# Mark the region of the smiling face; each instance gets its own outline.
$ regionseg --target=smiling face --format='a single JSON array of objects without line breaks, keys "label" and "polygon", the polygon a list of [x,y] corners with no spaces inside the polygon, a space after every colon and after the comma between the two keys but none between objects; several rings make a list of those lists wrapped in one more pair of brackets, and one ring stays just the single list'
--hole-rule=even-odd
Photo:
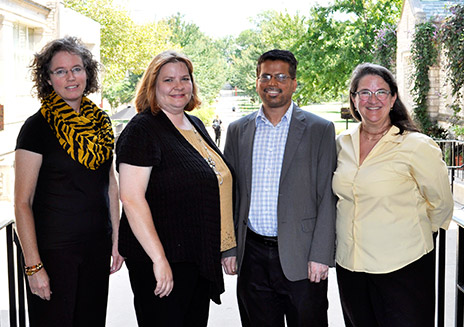
[{"label": "smiling face", "polygon": [[[374,93],[366,100],[362,100],[359,95],[353,94],[352,93],[351,98],[362,119],[362,123],[368,126],[374,126],[381,127],[391,123],[389,115],[391,109],[397,97],[398,96],[389,94],[385,100],[380,101]],[[373,93],[379,90],[391,91],[387,82],[381,77],[377,75],[366,75],[360,79],[356,92],[365,91],[370,91]]]},{"label": "smiling face", "polygon": [[193,85],[188,69],[185,63],[181,62],[176,62],[174,63],[167,63],[160,69],[156,84],[156,97],[159,107],[164,111],[173,114],[183,113],[184,109],[192,97]]},{"label": "smiling face", "polygon": [[[296,79],[287,78],[285,81],[279,82],[273,77],[268,81],[260,81],[259,77],[256,82],[256,89],[263,103],[264,110],[285,110],[289,107],[292,100],[292,96],[296,89],[297,85]],[[290,77],[289,68],[289,63],[279,60],[268,60],[261,63],[260,70],[260,76],[267,74],[273,76],[277,76],[279,74],[284,74]]]},{"label": "smiling face", "polygon": [[[64,51],[60,51],[54,55],[50,63],[50,71],[55,72],[62,70],[68,71],[64,76],[60,77],[55,74],[50,73],[49,83],[57,94],[69,105],[77,112],[79,112],[80,106],[85,88],[86,88],[86,83],[87,75],[83,64],[82,59],[79,55],[74,54]],[[74,74],[71,70],[78,67],[82,68],[82,72],[79,74]]]}]

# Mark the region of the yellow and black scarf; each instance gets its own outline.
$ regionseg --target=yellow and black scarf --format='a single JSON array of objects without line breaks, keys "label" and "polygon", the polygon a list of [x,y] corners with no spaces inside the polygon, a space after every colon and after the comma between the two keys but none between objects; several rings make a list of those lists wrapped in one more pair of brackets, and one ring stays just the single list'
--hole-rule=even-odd
[{"label": "yellow and black scarf", "polygon": [[110,119],[104,111],[99,108],[91,101],[87,98],[83,97],[80,110],[80,114],[76,113],[62,98],[53,91],[42,103],[41,112],[50,125],[63,149],[71,156],[73,160],[77,161],[89,169],[95,170],[111,157],[114,143],[114,137]]}]

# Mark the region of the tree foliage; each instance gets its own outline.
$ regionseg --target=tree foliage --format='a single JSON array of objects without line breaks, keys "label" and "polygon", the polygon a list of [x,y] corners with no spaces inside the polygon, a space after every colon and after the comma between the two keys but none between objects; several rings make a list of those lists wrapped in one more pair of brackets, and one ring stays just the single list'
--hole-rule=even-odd
[{"label": "tree foliage", "polygon": [[198,84],[201,98],[203,103],[207,104],[211,103],[215,99],[226,82],[227,63],[222,50],[220,44],[208,37],[200,31],[199,27],[193,23],[185,22],[184,17],[179,13],[166,19],[165,22],[170,28],[172,32],[170,42],[178,44],[182,47],[182,52],[189,57],[194,66],[194,74],[197,85]]},{"label": "tree foliage", "polygon": [[265,52],[276,48],[294,51],[293,47],[304,35],[306,28],[305,18],[297,13],[294,17],[286,12],[282,13],[275,11],[265,11],[256,17],[254,21],[256,28],[243,31],[236,39],[234,46],[236,50],[231,56],[232,67],[229,76],[229,80],[232,85],[236,86],[250,96],[256,98],[255,86],[256,78],[256,63],[260,55]]},{"label": "tree foliage", "polygon": [[399,19],[401,0],[362,0],[358,1],[346,0],[336,0],[333,5],[327,7],[317,6],[313,7],[310,13],[308,31],[301,40],[296,53],[301,62],[299,80],[305,87],[300,90],[299,96],[307,102],[338,98],[342,94],[346,93],[347,85],[351,72],[358,63],[374,61],[375,48],[374,43],[377,31],[391,24],[396,24]]},{"label": "tree foliage", "polygon": [[101,24],[101,61],[104,67],[103,78],[103,95],[113,108],[125,102],[134,91],[126,86],[134,84],[133,77],[141,75],[153,56],[163,50],[175,47],[170,41],[171,32],[168,26],[162,23],[153,23],[142,25],[135,24],[125,9],[116,5],[113,0],[64,0],[66,6],[96,21]]},{"label": "tree foliage", "polygon": [[[197,25],[185,21],[183,16],[179,13],[155,23],[140,25],[135,24],[124,9],[116,6],[113,0],[65,0],[65,5],[101,23],[101,55],[103,64],[106,68],[103,83],[103,94],[113,106],[126,101],[133,95],[134,85],[153,56],[163,50],[174,48],[184,52],[194,63],[195,77],[200,89],[202,100],[207,104],[214,100],[222,86],[227,82],[255,98],[256,61],[263,52],[276,48],[293,51],[299,61],[298,76],[299,85],[294,99],[301,104],[337,98],[344,93],[352,70],[358,63],[375,60],[376,46],[375,39],[380,31],[396,23],[399,13],[401,0],[335,0],[332,6],[314,6],[306,16],[299,13],[292,15],[287,12],[264,11],[253,19],[254,28],[244,31],[236,38],[230,37],[214,40],[203,34]],[[389,53],[384,51],[382,60],[388,60]]]}]

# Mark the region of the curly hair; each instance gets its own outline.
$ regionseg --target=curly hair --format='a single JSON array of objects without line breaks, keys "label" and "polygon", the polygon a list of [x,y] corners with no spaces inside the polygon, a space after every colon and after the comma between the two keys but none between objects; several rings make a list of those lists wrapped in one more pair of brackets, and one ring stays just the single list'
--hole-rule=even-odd
[{"label": "curly hair", "polygon": [[167,50],[159,54],[150,62],[139,83],[137,88],[135,100],[136,111],[141,112],[149,109],[155,116],[161,109],[158,103],[156,93],[156,85],[161,68],[168,63],[175,63],[179,62],[185,64],[188,70],[193,87],[192,92],[192,97],[184,109],[186,111],[190,111],[201,105],[201,102],[198,96],[198,88],[194,80],[193,71],[193,65],[189,58],[183,54],[171,50]]},{"label": "curly hair", "polygon": [[406,131],[411,131],[418,132],[419,130],[410,116],[406,107],[403,102],[402,102],[398,93],[398,88],[397,83],[392,73],[386,68],[377,64],[367,63],[362,63],[355,68],[352,74],[349,92],[350,92],[350,111],[353,117],[358,121],[362,121],[362,117],[356,109],[353,99],[354,94],[357,90],[360,80],[367,75],[376,75],[380,77],[389,85],[392,96],[397,95],[396,101],[394,102],[393,107],[389,114],[392,125],[394,125],[400,129],[399,135]]},{"label": "curly hair", "polygon": [[34,54],[34,58],[30,66],[32,73],[32,80],[34,83],[34,87],[38,97],[40,100],[44,100],[53,90],[53,86],[49,84],[50,78],[50,67],[53,57],[59,52],[63,51],[80,56],[82,60],[87,77],[86,82],[86,87],[83,93],[84,96],[94,92],[98,91],[99,87],[98,74],[100,68],[100,64],[94,59],[90,50],[78,38],[71,36],[67,36],[65,37],[51,41],[44,46],[40,52]]}]

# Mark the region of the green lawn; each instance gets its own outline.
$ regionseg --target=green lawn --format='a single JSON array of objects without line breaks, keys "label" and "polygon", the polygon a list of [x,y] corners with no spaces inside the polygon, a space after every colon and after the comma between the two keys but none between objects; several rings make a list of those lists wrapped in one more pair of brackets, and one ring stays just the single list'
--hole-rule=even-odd
[{"label": "green lawn", "polygon": [[[324,118],[333,122],[335,126],[336,132],[338,134],[343,131],[346,130],[347,126],[346,120],[341,119],[340,109],[343,105],[340,103],[325,103],[323,104],[318,104],[314,105],[304,106],[303,109],[318,115]],[[351,128],[358,123],[352,120],[348,120],[348,128]]]},{"label": "green lawn", "polygon": [[[333,122],[334,122],[337,135],[338,134],[347,129],[347,121],[341,118],[340,110],[343,104],[334,102],[335,103],[327,103],[311,105],[301,107],[305,110],[309,111],[322,117]],[[238,100],[238,107],[239,111],[245,115],[259,109],[260,103],[251,103],[248,98],[244,97]],[[348,128],[350,128],[358,123],[350,119],[348,122]]]}]

